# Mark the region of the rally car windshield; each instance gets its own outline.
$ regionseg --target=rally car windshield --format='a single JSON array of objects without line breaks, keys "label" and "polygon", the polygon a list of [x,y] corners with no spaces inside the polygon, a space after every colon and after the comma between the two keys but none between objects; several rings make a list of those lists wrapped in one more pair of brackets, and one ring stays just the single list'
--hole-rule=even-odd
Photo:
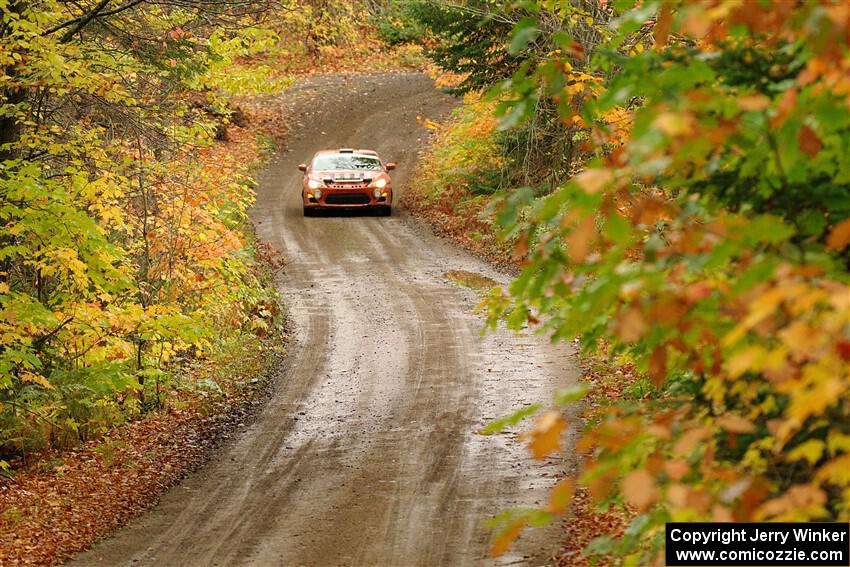
[{"label": "rally car windshield", "polygon": [[350,154],[333,154],[317,156],[313,163],[313,169],[322,171],[345,170],[377,170],[381,168],[381,164],[379,159],[373,156]]}]

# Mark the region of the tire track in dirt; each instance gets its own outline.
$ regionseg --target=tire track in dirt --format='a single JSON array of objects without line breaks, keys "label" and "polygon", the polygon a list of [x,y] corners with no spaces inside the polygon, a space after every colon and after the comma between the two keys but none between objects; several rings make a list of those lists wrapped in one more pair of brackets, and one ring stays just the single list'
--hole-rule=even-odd
[{"label": "tire track in dirt", "polygon": [[274,395],[256,421],[239,433],[209,464],[165,495],[159,506],[76,560],[77,565],[449,565],[545,563],[546,544],[557,547],[557,529],[531,533],[498,562],[486,557],[489,535],[481,521],[508,507],[542,504],[563,460],[532,463],[512,434],[484,437],[474,434],[485,423],[526,403],[548,399],[552,391],[575,380],[568,350],[551,346],[545,339],[504,332],[480,336],[481,317],[473,312],[477,294],[447,282],[442,275],[449,270],[468,270],[505,282],[504,275],[429,234],[399,210],[390,219],[346,214],[313,218],[301,217],[299,164],[321,147],[372,147],[386,159],[401,162],[393,181],[399,195],[427,136],[416,116],[443,119],[457,102],[439,93],[427,77],[412,72],[311,78],[296,85],[282,96],[281,107],[296,123],[285,148],[262,175],[253,214],[260,238],[278,247],[290,261],[280,283],[295,337],[287,364],[277,378]]}]

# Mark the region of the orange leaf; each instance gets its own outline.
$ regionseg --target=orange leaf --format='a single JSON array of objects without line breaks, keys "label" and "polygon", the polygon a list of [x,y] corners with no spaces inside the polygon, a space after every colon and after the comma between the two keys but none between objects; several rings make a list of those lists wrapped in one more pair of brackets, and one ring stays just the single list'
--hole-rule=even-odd
[{"label": "orange leaf", "polygon": [[573,482],[569,479],[561,479],[552,490],[549,496],[549,501],[548,510],[553,513],[557,514],[561,514],[569,507],[574,491],[574,487]]},{"label": "orange leaf", "polygon": [[754,425],[748,420],[740,416],[727,413],[717,418],[716,422],[720,427],[729,432],[736,433],[752,433],[755,429]]},{"label": "orange leaf", "polygon": [[633,342],[637,340],[648,330],[649,326],[645,319],[641,310],[635,306],[618,315],[615,325],[614,331],[624,342]]},{"label": "orange leaf", "polygon": [[596,504],[600,503],[610,495],[614,486],[614,473],[610,472],[606,472],[595,478],[592,478],[588,483],[588,489],[592,499]]},{"label": "orange leaf", "polygon": [[584,261],[590,251],[592,243],[597,234],[596,223],[593,215],[588,215],[576,226],[566,239],[568,246],[567,251],[571,261],[574,263],[580,263]]},{"label": "orange leaf", "polygon": [[836,350],[844,361],[850,361],[850,341],[843,340],[836,342],[835,346]]},{"label": "orange leaf", "polygon": [[711,30],[712,20],[705,13],[704,7],[696,4],[688,6],[683,20],[681,26],[681,31],[685,34],[697,39],[704,37]]},{"label": "orange leaf", "polygon": [[511,523],[506,529],[502,531],[499,535],[493,542],[490,551],[491,557],[498,557],[505,553],[510,546],[517,538],[527,523],[525,518],[518,518]]},{"label": "orange leaf", "polygon": [[528,252],[528,236],[526,233],[522,233],[518,239],[514,247],[512,258],[514,261],[518,261],[523,260],[526,256]]},{"label": "orange leaf", "polygon": [[813,158],[819,153],[822,148],[822,143],[816,132],[810,127],[804,124],[801,128],[798,135],[798,143],[801,150],[810,157]]},{"label": "orange leaf", "polygon": [[770,104],[770,99],[764,95],[758,94],[753,95],[740,96],[737,100],[738,104],[741,109],[747,111],[757,111],[766,109]]},{"label": "orange leaf", "polygon": [[710,436],[710,431],[704,427],[687,430],[676,443],[673,448],[673,453],[676,455],[686,457],[690,455],[699,443]]},{"label": "orange leaf", "polygon": [[650,356],[649,363],[648,374],[652,382],[656,387],[660,387],[663,383],[667,374],[667,355],[666,348],[662,345],[655,348]]},{"label": "orange leaf", "polygon": [[561,433],[566,426],[566,422],[558,411],[551,410],[538,417],[532,430],[524,434],[525,438],[530,439],[529,446],[535,459],[543,459],[551,453],[559,449]]},{"label": "orange leaf", "polygon": [[666,43],[669,36],[672,24],[672,9],[669,2],[664,2],[661,7],[653,32],[656,50],[660,50]]},{"label": "orange leaf", "polygon": [[783,495],[766,502],[757,510],[757,518],[761,520],[770,518],[790,520],[802,511],[807,510],[815,510],[818,516],[825,512],[823,508],[827,499],[826,495],[818,486],[811,484],[799,484],[790,487]]},{"label": "orange leaf", "polygon": [[664,462],[664,470],[671,479],[675,481],[681,480],[690,470],[690,466],[686,460],[675,459]]},{"label": "orange leaf", "polygon": [[775,128],[780,127],[794,110],[796,106],[798,90],[795,87],[786,91],[779,100],[778,111],[775,117],[771,121],[771,125]]},{"label": "orange leaf", "polygon": [[598,192],[606,186],[614,177],[613,173],[607,169],[588,169],[575,176],[574,180],[585,192],[593,194]]},{"label": "orange leaf", "polygon": [[644,470],[636,470],[630,472],[623,478],[622,489],[623,496],[627,503],[634,507],[639,511],[645,511],[658,499],[658,491],[654,477],[648,472]]},{"label": "orange leaf", "polygon": [[850,218],[849,218],[842,221],[833,227],[827,239],[827,246],[831,249],[839,251],[846,247],[850,242]]}]

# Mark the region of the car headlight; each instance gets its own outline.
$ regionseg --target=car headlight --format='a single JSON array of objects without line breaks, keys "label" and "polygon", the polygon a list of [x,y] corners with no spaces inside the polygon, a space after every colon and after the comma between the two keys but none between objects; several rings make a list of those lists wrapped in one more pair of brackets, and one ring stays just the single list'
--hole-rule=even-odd
[{"label": "car headlight", "polygon": [[372,182],[372,187],[379,188],[379,189],[385,187],[387,184],[387,180],[384,178],[380,178]]},{"label": "car headlight", "polygon": [[381,197],[382,192],[380,188],[375,188],[373,191],[373,195],[376,199]]},{"label": "car headlight", "polygon": [[319,189],[314,189],[313,191],[313,195],[316,200],[320,199],[322,195],[322,191]]},{"label": "car headlight", "polygon": [[310,189],[317,189],[323,186],[323,183],[317,180],[313,179],[309,179],[307,183],[307,184]]}]

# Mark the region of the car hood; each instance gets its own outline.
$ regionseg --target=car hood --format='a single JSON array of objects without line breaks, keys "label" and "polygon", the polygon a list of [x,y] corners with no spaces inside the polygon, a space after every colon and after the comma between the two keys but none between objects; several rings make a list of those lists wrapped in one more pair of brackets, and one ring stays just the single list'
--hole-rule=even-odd
[{"label": "car hood", "polygon": [[372,179],[380,175],[383,171],[379,170],[334,170],[326,171],[312,171],[311,173],[313,177],[320,179],[326,179],[330,178],[336,181],[354,181],[366,179]]}]

